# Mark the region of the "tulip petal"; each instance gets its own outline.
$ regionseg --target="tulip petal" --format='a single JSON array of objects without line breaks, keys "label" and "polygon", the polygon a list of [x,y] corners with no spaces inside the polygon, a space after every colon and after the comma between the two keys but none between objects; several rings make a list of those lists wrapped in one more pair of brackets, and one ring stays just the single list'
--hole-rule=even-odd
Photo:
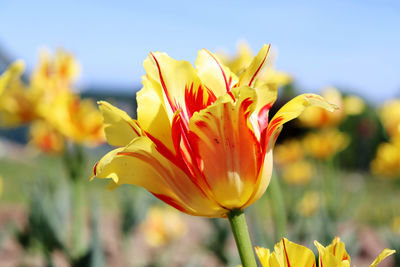
[{"label": "tulip petal", "polygon": [[270,250],[266,248],[260,247],[255,247],[255,251],[258,257],[260,262],[263,267],[270,267],[269,262],[269,261],[271,254]]},{"label": "tulip petal", "polygon": [[250,87],[254,87],[253,86],[256,80],[257,75],[260,73],[267,60],[267,57],[270,49],[270,45],[265,45],[265,43],[257,55],[252,61],[249,67],[240,75],[239,80],[239,84],[241,85],[245,85]]},{"label": "tulip petal", "polygon": [[387,248],[383,250],[380,254],[374,261],[370,266],[371,267],[375,267],[382,261],[387,257],[395,253],[397,251],[389,249],[387,249]]},{"label": "tulip petal", "polygon": [[212,217],[221,217],[228,211],[220,206],[193,183],[188,175],[174,163],[174,159],[168,159],[158,152],[155,144],[147,137],[137,137],[129,145],[123,148],[116,149],[104,156],[96,166],[93,174],[97,177],[101,177],[112,178],[114,183],[119,185],[124,184],[131,184],[143,187],[152,193],[161,200],[183,212],[193,215]]},{"label": "tulip petal", "polygon": [[254,134],[248,126],[248,118],[254,109],[256,97],[254,90],[248,87],[238,87],[236,91],[238,96],[235,104],[228,98],[223,101],[218,101],[207,108],[195,114],[192,118],[189,125],[189,134],[190,142],[199,157],[200,163],[200,167],[214,195],[217,202],[228,209],[240,208],[246,203],[253,192],[261,163],[261,151],[257,140]]},{"label": "tulip petal", "polygon": [[319,266],[329,266],[346,267],[350,267],[350,258],[341,260],[332,253],[328,248],[329,247],[326,248],[317,241],[314,241],[314,243],[317,248],[319,253],[319,257],[318,262],[319,260]]},{"label": "tulip petal", "polygon": [[19,60],[17,61],[16,61],[8,67],[8,69],[1,75],[0,76],[0,96],[10,82],[12,80],[20,77],[20,76],[23,72],[25,68],[25,65],[23,61]]},{"label": "tulip petal", "polygon": [[125,112],[104,101],[98,101],[99,108],[102,113],[104,119],[105,131],[106,137],[109,144],[113,146],[124,146],[128,144],[135,138],[143,135],[142,131],[139,126],[136,120],[134,120]]},{"label": "tulip petal", "polygon": [[310,267],[315,266],[315,257],[312,251],[305,247],[292,242],[285,238],[283,238],[280,242],[276,244],[274,248],[274,252],[272,253],[270,262],[270,266],[280,266],[289,267],[293,266],[304,267]]},{"label": "tulip petal", "polygon": [[283,124],[298,117],[307,107],[314,106],[320,107],[332,112],[338,108],[334,105],[329,103],[320,96],[315,94],[303,94],[294,98],[283,106],[275,115],[271,120],[266,129],[265,133],[262,137],[261,143],[266,150],[271,149],[274,145],[277,138],[279,134],[282,129]]},{"label": "tulip petal", "polygon": [[191,87],[195,90],[201,87],[200,82],[192,65],[186,61],[176,61],[164,53],[156,52],[150,54],[148,58],[144,62],[144,67],[148,76],[155,81],[161,86],[167,108],[168,115],[171,121],[174,113],[178,110],[181,110],[186,113],[187,108],[186,107],[185,96],[187,91]]},{"label": "tulip petal", "polygon": [[214,93],[216,97],[219,97],[230,91],[233,87],[233,86],[237,84],[238,80],[237,76],[232,72],[218,60],[217,56],[205,49],[199,50],[198,56],[195,63],[197,70],[197,74],[201,81],[203,85]]},{"label": "tulip petal", "polygon": [[148,77],[144,76],[142,80],[143,87],[137,94],[137,101],[138,105],[137,116],[138,116],[137,120],[140,126],[144,131],[163,143],[167,147],[173,152],[173,144],[171,134],[171,121],[168,116],[166,107],[163,98],[163,93],[161,87],[157,82],[153,80]]}]

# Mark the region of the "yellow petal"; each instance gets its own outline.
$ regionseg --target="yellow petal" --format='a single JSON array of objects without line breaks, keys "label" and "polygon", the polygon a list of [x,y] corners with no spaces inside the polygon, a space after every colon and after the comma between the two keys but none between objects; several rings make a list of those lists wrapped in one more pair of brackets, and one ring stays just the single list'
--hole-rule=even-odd
[{"label": "yellow petal", "polygon": [[269,262],[269,261],[271,254],[269,249],[261,247],[255,247],[255,250],[260,262],[261,263],[263,267],[270,267]]},{"label": "yellow petal", "polygon": [[371,267],[375,267],[382,261],[387,257],[395,253],[397,251],[389,249],[387,249],[387,248],[383,250],[380,254],[374,261],[370,266]]},{"label": "yellow petal", "polygon": [[178,110],[182,110],[186,112],[185,92],[191,87],[198,88],[200,83],[193,67],[188,61],[177,61],[168,56],[166,53],[155,52],[150,54],[143,64],[147,74],[151,79],[155,81],[160,85],[163,92],[165,107],[166,105],[168,114],[171,122],[174,113]]},{"label": "yellow petal", "polygon": [[99,101],[98,103],[104,119],[105,131],[107,140],[110,145],[115,146],[124,146],[128,144],[135,138],[143,135],[142,131],[139,126],[137,122],[134,120],[125,112],[104,101]]},{"label": "yellow petal", "polygon": [[[316,241],[314,241],[314,243],[318,250],[319,254],[319,266],[322,267],[322,266],[327,267],[350,267],[350,258],[341,258],[337,256],[339,254],[335,254],[330,251],[334,248],[332,247],[328,248],[329,246],[326,248]],[[334,238],[333,242],[336,242]],[[337,246],[337,243],[335,243],[336,245],[333,246]],[[347,252],[344,253],[347,254]]]},{"label": "yellow petal", "polygon": [[248,68],[240,75],[239,80],[239,84],[248,86],[253,87],[254,84],[256,80],[257,75],[260,73],[263,67],[266,63],[268,54],[270,49],[270,45],[266,45],[264,44],[258,54],[253,60]]},{"label": "yellow petal", "polygon": [[137,94],[137,104],[138,102],[137,116],[138,116],[137,120],[141,128],[155,138],[159,140],[172,151],[173,149],[173,145],[171,135],[171,121],[168,116],[166,107],[163,98],[163,93],[160,84],[153,80],[145,76],[142,78],[143,87]]},{"label": "yellow petal", "polygon": [[0,77],[0,96],[12,79],[14,79],[19,78],[23,72],[25,68],[25,63],[21,60],[17,60],[19,61],[16,61],[8,67],[8,68]]},{"label": "yellow petal", "polygon": [[194,114],[189,124],[191,143],[202,161],[201,164],[204,175],[218,203],[229,209],[240,208],[248,201],[254,190],[257,179],[262,157],[260,148],[257,140],[254,134],[248,126],[248,118],[254,109],[256,97],[254,90],[248,87],[237,87],[238,98],[234,104],[232,101],[219,101],[198,113]]},{"label": "yellow petal", "polygon": [[195,63],[197,70],[197,74],[201,81],[203,85],[214,93],[216,97],[221,96],[230,91],[233,86],[238,82],[237,76],[232,72],[218,60],[216,55],[205,49],[199,50],[198,56]]},{"label": "yellow petal", "polygon": [[314,106],[322,108],[332,112],[337,108],[335,105],[331,104],[324,100],[321,96],[314,94],[303,94],[296,97],[284,105],[275,115],[271,120],[267,128],[266,140],[267,144],[267,150],[272,148],[282,128],[283,124],[298,117],[304,110],[308,107]]},{"label": "yellow petal", "polygon": [[275,245],[274,250],[271,256],[270,265],[272,267],[311,267],[315,266],[315,257],[312,251],[306,247],[302,246],[290,241],[285,238],[283,238],[280,242]]},{"label": "yellow petal", "polygon": [[169,159],[163,156],[153,142],[147,137],[137,137],[129,145],[123,148],[119,148],[109,153],[101,159],[95,168],[93,174],[97,177],[112,178],[115,184],[131,184],[143,187],[152,193],[161,200],[183,212],[193,215],[211,217],[221,217],[228,211],[221,207],[192,182],[190,176],[186,173],[173,162],[174,158]]}]

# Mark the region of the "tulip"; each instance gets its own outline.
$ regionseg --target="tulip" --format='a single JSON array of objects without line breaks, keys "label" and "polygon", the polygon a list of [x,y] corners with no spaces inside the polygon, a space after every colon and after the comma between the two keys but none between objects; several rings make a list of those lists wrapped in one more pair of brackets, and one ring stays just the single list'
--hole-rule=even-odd
[{"label": "tulip", "polygon": [[[272,170],[272,150],[284,123],[296,118],[309,106],[317,106],[333,111],[335,107],[316,94],[304,94],[296,97],[281,108],[270,121],[267,114],[277,97],[277,85],[265,83],[257,83],[257,76],[267,62],[270,46],[265,45],[244,71],[238,76],[220,62],[214,54],[204,49],[199,51],[195,68],[188,62],[174,60],[164,53],[151,53],[143,63],[147,74],[143,78],[143,88],[137,93],[138,111],[138,119],[134,120],[121,110],[106,102],[99,102],[104,119],[106,137],[109,144],[118,147],[107,154],[95,165],[92,176],[100,178],[112,178],[111,185],[134,184],[145,188],[158,198],[179,210],[190,215],[212,217],[229,217],[233,229],[243,228],[245,224],[243,209],[258,200],[265,191],[270,181]],[[247,255],[252,253],[248,232],[246,241]],[[239,233],[234,229],[234,236],[246,236],[246,231]],[[242,255],[243,250],[239,248],[242,260],[247,257]],[[255,261],[250,259],[249,266],[254,266]]]},{"label": "tulip", "polygon": [[111,178],[114,185],[127,184],[134,184],[144,187],[165,202],[184,212],[192,215],[212,217],[224,217],[230,210],[243,209],[259,199],[267,187],[271,176],[272,166],[272,149],[284,123],[298,117],[307,106],[319,106],[333,111],[334,107],[318,95],[304,94],[296,97],[280,109],[268,123],[268,112],[276,98],[276,88],[265,85],[253,87],[257,75],[267,60],[269,46],[264,46],[248,68],[238,77],[226,67],[209,51],[201,50],[196,61],[196,70],[187,62],[174,60],[163,53],[151,53],[144,63],[147,74],[143,79],[143,88],[138,94],[138,119],[134,120],[121,110],[106,102],[98,102],[104,117],[106,137],[110,145],[120,147],[106,154],[95,166],[92,176],[100,178]]},{"label": "tulip", "polygon": [[[268,249],[260,247],[256,247],[256,252],[263,267],[286,267],[290,266],[305,267],[314,267],[316,266],[314,253],[309,249],[283,238],[280,242],[276,244],[272,253]],[[319,267],[350,267],[350,257],[345,249],[345,245],[337,236],[329,246],[325,247],[316,241],[314,243],[318,250],[319,254]],[[375,267],[383,260],[394,253],[396,250],[384,249],[378,257],[371,263],[370,267]]]}]

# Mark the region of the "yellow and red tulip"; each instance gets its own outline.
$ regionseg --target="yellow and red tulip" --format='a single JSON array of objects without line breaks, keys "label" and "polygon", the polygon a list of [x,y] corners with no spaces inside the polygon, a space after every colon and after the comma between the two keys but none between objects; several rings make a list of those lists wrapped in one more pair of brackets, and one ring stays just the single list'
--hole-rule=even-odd
[{"label": "yellow and red tulip", "polygon": [[28,123],[38,118],[38,114],[36,108],[35,108],[38,102],[38,96],[33,91],[29,90],[25,84],[20,79],[25,67],[23,61],[15,61],[0,77],[0,122],[3,126],[12,127]]},{"label": "yellow and red tulip", "polygon": [[63,151],[64,147],[65,140],[63,136],[50,125],[44,121],[34,121],[30,128],[30,144],[37,148],[42,152],[47,153],[59,153]]},{"label": "yellow and red tulip", "polygon": [[[271,253],[269,249],[258,247],[255,248],[258,257],[263,267],[288,267],[292,266],[299,267],[314,267],[316,266],[314,253],[309,249],[283,238],[280,242],[276,244],[272,253]],[[350,257],[345,249],[345,245],[337,236],[329,246],[325,247],[316,241],[314,243],[317,248],[319,253],[318,266],[321,267],[350,267]],[[396,250],[384,249],[378,257],[371,263],[370,267],[375,267],[383,260],[394,253]]]},{"label": "yellow and red tulip", "polygon": [[93,177],[104,178],[112,178],[111,185],[132,184],[142,186],[160,199],[183,212],[196,216],[223,217],[231,210],[243,209],[259,199],[266,189],[270,181],[272,169],[272,150],[284,123],[296,118],[309,106],[317,106],[333,111],[335,107],[316,94],[305,94],[298,96],[282,107],[270,121],[268,117],[268,111],[276,100],[277,94],[276,85],[258,82],[257,77],[266,63],[270,47],[265,45],[239,77],[220,62],[214,54],[204,49],[199,52],[194,68],[189,62],[174,60],[164,53],[151,53],[143,63],[147,74],[143,78],[143,87],[137,96],[138,108],[138,120],[133,120],[124,112],[106,102],[99,102],[104,118],[106,137],[110,145],[119,147],[104,156],[94,167]]}]

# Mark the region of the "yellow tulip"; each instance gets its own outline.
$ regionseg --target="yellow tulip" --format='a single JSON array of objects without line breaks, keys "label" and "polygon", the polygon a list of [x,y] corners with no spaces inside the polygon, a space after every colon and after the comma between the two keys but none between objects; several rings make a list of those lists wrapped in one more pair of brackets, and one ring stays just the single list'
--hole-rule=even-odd
[{"label": "yellow tulip", "polygon": [[282,169],[282,176],[286,183],[293,185],[303,185],[308,183],[312,178],[315,170],[313,164],[306,160],[301,160],[285,165]]},{"label": "yellow tulip", "polygon": [[60,94],[56,97],[48,108],[52,111],[42,115],[47,122],[48,122],[64,136],[68,139],[76,143],[88,145],[98,145],[104,142],[103,117],[96,107],[94,102],[89,99],[81,99],[77,96],[70,93],[63,94]]},{"label": "yellow tulip", "polygon": [[257,255],[263,267],[315,267],[315,257],[312,251],[306,247],[302,246],[290,241],[283,237],[280,242],[276,244],[272,253],[268,249],[259,247],[255,248]]},{"label": "yellow tulip", "polygon": [[[345,244],[339,239],[341,238],[336,237],[329,246],[325,247],[316,241],[314,243],[318,250],[319,254],[319,267],[350,267],[351,260],[350,257],[345,249]],[[395,253],[396,250],[384,249],[378,257],[371,263],[370,267],[375,267],[383,260],[387,257]]]},{"label": "yellow tulip", "polygon": [[72,54],[62,49],[58,49],[54,55],[51,55],[49,51],[45,50],[41,50],[39,61],[33,72],[31,79],[31,83],[33,87],[40,88],[51,88],[54,90],[69,90],[72,83],[75,82],[79,75],[80,71],[80,66],[79,64]]},{"label": "yellow tulip", "polygon": [[58,153],[62,152],[64,148],[64,144],[65,140],[63,136],[57,131],[47,123],[43,121],[36,121],[31,125],[30,130],[30,144],[34,146],[44,153]]},{"label": "yellow tulip", "polygon": [[[221,62],[226,66],[234,73],[238,75],[245,71],[252,61],[254,56],[249,46],[246,42],[240,42],[238,48],[237,56],[233,57],[220,53],[217,55]],[[264,69],[259,75],[258,79],[260,83],[265,83],[272,84],[278,87],[284,86],[292,82],[292,77],[288,74],[284,72],[278,71],[274,68],[274,60],[277,54],[272,51],[268,56],[269,57]]]},{"label": "yellow tulip", "polygon": [[304,194],[304,195],[300,201],[297,205],[297,209],[298,213],[306,217],[314,215],[317,210],[318,210],[320,202],[321,202],[321,197],[319,193],[315,191],[309,191]]},{"label": "yellow tulip", "polygon": [[390,137],[396,136],[400,136],[400,99],[393,99],[384,103],[384,104],[380,111],[380,117],[383,125]]},{"label": "yellow tulip", "polygon": [[303,146],[307,154],[315,158],[324,160],[332,157],[338,153],[342,151],[348,146],[350,142],[350,137],[346,134],[342,133],[335,129],[327,129],[319,132],[315,132],[307,134],[303,139]]},{"label": "yellow tulip", "polygon": [[93,176],[100,178],[112,178],[111,185],[132,184],[142,186],[160,199],[183,212],[193,215],[211,217],[224,217],[232,210],[243,209],[259,199],[268,186],[272,171],[272,150],[283,124],[299,116],[306,107],[315,105],[333,111],[335,107],[316,94],[304,94],[296,97],[281,108],[268,123],[268,111],[275,101],[277,94],[276,87],[265,84],[256,85],[257,75],[266,63],[269,47],[265,44],[248,67],[238,77],[218,60],[214,54],[206,50],[201,50],[195,63],[196,69],[187,61],[176,61],[164,53],[150,53],[144,64],[147,75],[143,77],[143,87],[138,94],[138,120],[133,120],[124,112],[106,102],[99,102],[104,118],[106,137],[109,144],[118,147],[104,156],[94,167]]},{"label": "yellow tulip", "polygon": [[[263,267],[314,267],[316,266],[314,253],[310,249],[292,242],[284,238],[280,242],[276,244],[272,253],[266,248],[255,247],[256,253]],[[345,245],[337,236],[329,246],[325,247],[316,241],[314,243],[318,250],[319,254],[319,267],[350,267],[350,258],[345,249]],[[369,267],[375,267],[383,260],[394,253],[396,250],[384,249]]]},{"label": "yellow tulip", "polygon": [[37,94],[27,88],[25,84],[21,81],[20,77],[23,72],[25,67],[23,61],[15,61],[0,77],[0,122],[3,126],[10,127],[28,123],[38,118],[38,114],[36,108],[35,108],[39,100]]},{"label": "yellow tulip", "polygon": [[371,163],[371,168],[374,173],[381,176],[389,178],[400,178],[400,138],[392,138],[394,139],[387,143],[383,143],[378,146],[378,149],[375,157]]},{"label": "yellow tulip", "polygon": [[143,231],[146,240],[149,245],[154,247],[158,247],[166,245],[174,240],[178,239],[184,235],[186,231],[186,226],[179,213],[175,210],[170,209],[166,208],[155,207],[151,207],[148,211],[145,221],[142,223],[141,228]]},{"label": "yellow tulip", "polygon": [[332,113],[328,112],[325,110],[314,108],[307,109],[299,118],[299,120],[303,125],[307,127],[318,128],[333,127],[338,125],[344,118],[345,114],[343,106],[344,106],[343,99],[341,93],[337,89],[332,87],[328,87],[322,91],[322,96],[329,102],[339,107],[339,111]]},{"label": "yellow tulip", "polygon": [[346,115],[352,116],[361,114],[365,109],[366,107],[366,105],[363,99],[357,96],[353,95],[348,95],[350,96],[346,96],[343,101],[344,109],[344,113],[345,111]]},{"label": "yellow tulip", "polygon": [[304,157],[304,150],[300,141],[296,139],[292,139],[286,141],[281,144],[276,145],[275,149],[274,150],[274,162],[278,165],[283,167],[287,165],[298,161],[303,159]]}]

